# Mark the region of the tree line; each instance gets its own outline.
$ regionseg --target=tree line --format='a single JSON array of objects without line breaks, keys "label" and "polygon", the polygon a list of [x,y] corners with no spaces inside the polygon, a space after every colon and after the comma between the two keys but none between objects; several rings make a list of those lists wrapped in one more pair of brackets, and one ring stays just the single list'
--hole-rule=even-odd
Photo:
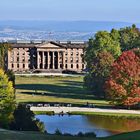
[{"label": "tree line", "polygon": [[28,108],[25,105],[19,104],[16,103],[15,94],[15,77],[14,73],[10,70],[7,69],[7,64],[6,64],[8,53],[8,51],[11,51],[12,49],[9,43],[0,43],[0,127],[14,130],[18,130],[27,131],[27,130],[34,131],[39,131],[44,132],[44,124],[35,118],[35,116],[33,112]]},{"label": "tree line", "polygon": [[87,64],[87,69],[88,73],[86,75],[84,79],[84,86],[92,91],[95,96],[99,98],[102,98],[109,99],[111,104],[130,107],[131,106],[137,105],[140,101],[140,46],[140,31],[134,24],[130,27],[122,28],[118,30],[114,29],[113,28],[110,32],[104,31],[100,31],[96,33],[94,37],[89,39],[88,46],[85,50],[85,56],[84,58]]}]

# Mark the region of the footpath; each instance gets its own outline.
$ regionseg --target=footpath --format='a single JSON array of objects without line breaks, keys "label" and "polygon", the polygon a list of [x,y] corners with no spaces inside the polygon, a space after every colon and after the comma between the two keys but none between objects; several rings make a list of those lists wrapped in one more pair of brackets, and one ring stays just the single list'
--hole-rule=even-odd
[{"label": "footpath", "polygon": [[98,112],[103,113],[101,112],[106,113],[120,113],[124,114],[122,113],[127,114],[140,114],[140,110],[133,110],[117,109],[107,109],[93,108],[77,107],[31,107],[30,109],[33,111],[54,111],[55,114],[58,114],[62,112],[65,114],[69,112]]}]

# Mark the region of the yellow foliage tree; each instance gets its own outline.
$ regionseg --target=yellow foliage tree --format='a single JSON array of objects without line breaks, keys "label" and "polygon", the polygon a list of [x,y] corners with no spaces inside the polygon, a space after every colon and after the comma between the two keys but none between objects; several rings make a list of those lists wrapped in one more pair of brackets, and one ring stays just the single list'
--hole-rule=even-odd
[{"label": "yellow foliage tree", "polygon": [[0,127],[8,127],[8,125],[13,118],[13,112],[15,108],[15,96],[14,91],[13,84],[12,82],[8,80],[8,76],[6,75],[2,69],[0,69]]}]

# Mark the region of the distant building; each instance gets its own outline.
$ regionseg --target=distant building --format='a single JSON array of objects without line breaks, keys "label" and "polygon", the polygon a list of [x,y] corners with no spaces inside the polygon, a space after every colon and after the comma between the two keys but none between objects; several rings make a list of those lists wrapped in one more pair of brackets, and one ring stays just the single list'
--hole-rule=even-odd
[{"label": "distant building", "polygon": [[83,42],[57,42],[49,41],[51,42],[36,42],[30,41],[32,42],[26,41],[19,41],[15,43],[13,42],[11,43],[12,49],[12,50],[8,52],[8,59],[7,68],[14,71],[15,72],[29,72],[27,71],[36,72],[34,71],[41,72],[61,72],[67,70],[73,71],[80,72],[84,69],[85,69],[85,64],[83,60],[84,48],[86,47],[87,43]]}]

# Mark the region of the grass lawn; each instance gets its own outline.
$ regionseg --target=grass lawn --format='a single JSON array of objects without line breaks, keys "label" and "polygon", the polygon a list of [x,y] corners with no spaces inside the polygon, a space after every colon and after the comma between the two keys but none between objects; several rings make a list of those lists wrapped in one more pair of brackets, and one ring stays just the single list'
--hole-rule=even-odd
[{"label": "grass lawn", "polygon": [[[69,112],[70,115],[94,115],[98,116],[111,117],[112,118],[113,117],[118,118],[116,117],[123,118],[131,118],[129,119],[134,118],[132,119],[136,118],[140,118],[140,114],[134,114],[130,113],[132,114],[128,113],[117,113],[103,112],[82,112],[78,111],[80,112]],[[42,113],[43,115],[43,112],[38,112],[40,111],[34,113],[37,114],[41,114]],[[50,114],[49,115],[54,113],[52,112],[46,112],[46,114]]]},{"label": "grass lawn", "polygon": [[81,104],[86,104],[87,102],[92,103],[98,106],[107,106],[109,105],[107,101],[103,100],[98,100],[94,98],[93,94],[89,91],[83,88],[83,76],[75,77],[58,77],[54,76],[46,77],[30,77],[16,76],[16,98],[17,102],[57,102],[64,103]]},{"label": "grass lawn", "polygon": [[104,138],[85,138],[79,137],[63,136],[49,135],[43,134],[36,132],[24,132],[20,131],[22,132],[10,131],[1,131],[0,129],[0,134],[1,138],[0,139],[3,140],[140,140],[140,131],[138,131],[126,133],[121,134],[117,135]]},{"label": "grass lawn", "polygon": [[98,139],[85,138],[73,137],[65,136],[67,137],[63,136],[49,135],[48,135],[37,132],[26,132],[20,131],[22,132],[14,131],[0,131],[0,140],[96,140]]}]

